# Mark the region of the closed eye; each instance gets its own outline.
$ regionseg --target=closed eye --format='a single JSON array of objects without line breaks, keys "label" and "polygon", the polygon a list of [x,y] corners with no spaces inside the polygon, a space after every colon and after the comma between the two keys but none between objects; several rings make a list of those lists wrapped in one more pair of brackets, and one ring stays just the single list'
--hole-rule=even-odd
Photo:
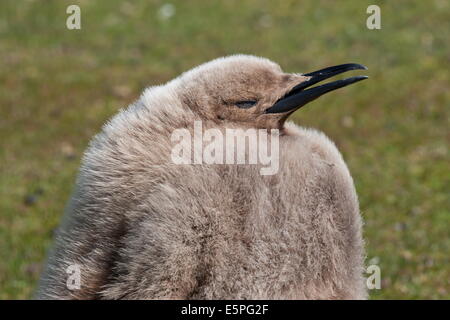
[{"label": "closed eye", "polygon": [[252,100],[249,100],[245,101],[240,101],[235,103],[236,106],[243,109],[247,109],[255,106],[257,102],[257,101]]}]

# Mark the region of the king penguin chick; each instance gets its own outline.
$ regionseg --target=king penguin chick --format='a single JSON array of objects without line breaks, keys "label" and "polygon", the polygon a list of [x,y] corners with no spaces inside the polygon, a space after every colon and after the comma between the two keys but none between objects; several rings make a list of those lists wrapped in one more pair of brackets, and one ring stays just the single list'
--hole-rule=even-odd
[{"label": "king penguin chick", "polygon": [[[285,121],[295,110],[325,93],[366,78],[358,76],[310,87],[323,80],[349,70],[366,68],[358,64],[340,65],[305,74],[285,74],[277,64],[267,59],[244,55],[235,55],[217,59],[192,69],[164,85],[147,88],[137,101],[114,117],[91,142],[84,156],[75,187],[39,285],[37,297],[41,299],[365,299],[366,293],[363,272],[364,250],[362,236],[362,226],[357,197],[351,176],[336,146],[321,132],[300,127]],[[226,128],[279,130],[279,168],[275,174],[261,175],[258,164],[174,164],[171,156],[174,144],[170,138],[174,130],[182,127],[192,131],[195,121],[201,121],[203,130],[216,128],[222,131]],[[67,286],[73,275],[71,270],[79,270],[79,287]]]}]

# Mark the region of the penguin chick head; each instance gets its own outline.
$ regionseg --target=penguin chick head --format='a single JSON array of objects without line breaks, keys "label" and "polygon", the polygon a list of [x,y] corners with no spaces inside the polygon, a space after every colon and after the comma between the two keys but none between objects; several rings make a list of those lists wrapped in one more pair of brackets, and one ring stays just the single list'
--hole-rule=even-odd
[{"label": "penguin chick head", "polygon": [[279,65],[267,59],[248,55],[234,55],[229,57],[219,58],[199,66],[183,74],[173,82],[183,105],[191,110],[202,120],[209,120],[219,123],[240,125],[246,127],[273,129],[272,128],[282,129],[285,121],[291,114],[309,102],[328,92],[368,78],[364,76],[358,76],[336,81],[310,88],[313,85],[328,78],[346,71],[357,69],[367,69],[364,66],[352,63],[335,66],[304,74],[283,72]]}]

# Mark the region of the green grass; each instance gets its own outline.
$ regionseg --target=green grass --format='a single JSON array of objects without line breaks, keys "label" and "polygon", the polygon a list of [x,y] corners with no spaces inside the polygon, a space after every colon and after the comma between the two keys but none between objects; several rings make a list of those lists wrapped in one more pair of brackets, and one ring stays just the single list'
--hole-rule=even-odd
[{"label": "green grass", "polygon": [[[368,260],[377,261],[382,271],[382,289],[371,291],[371,298],[424,299],[450,298],[449,267],[450,240],[449,99],[450,10],[448,1],[283,1],[279,3],[264,1],[172,1],[177,13],[169,19],[159,19],[158,12],[164,1],[30,1],[1,0],[0,6],[0,299],[23,299],[31,297],[48,247],[73,185],[81,155],[89,140],[107,119],[135,99],[146,86],[161,83],[196,65],[216,57],[234,53],[248,53],[267,57],[278,62],[286,71],[304,72],[339,63],[358,62],[368,66],[370,79],[339,93],[324,97],[296,114],[294,119],[301,125],[318,128],[335,140],[347,161],[355,181],[365,222],[365,234]],[[81,5],[83,29],[71,31],[65,28],[67,4]],[[382,14],[382,29],[373,31],[366,28],[366,7],[374,2],[381,6]]]}]

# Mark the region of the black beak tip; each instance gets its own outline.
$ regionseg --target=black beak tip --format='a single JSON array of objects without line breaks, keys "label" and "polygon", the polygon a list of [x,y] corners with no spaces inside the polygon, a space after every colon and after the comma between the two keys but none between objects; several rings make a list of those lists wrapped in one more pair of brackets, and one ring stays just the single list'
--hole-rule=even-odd
[{"label": "black beak tip", "polygon": [[363,75],[365,76],[357,76],[353,77],[357,79],[355,80],[358,81],[364,80],[369,78],[370,77]]},{"label": "black beak tip", "polygon": [[[355,63],[350,63],[346,65],[345,64],[341,66],[344,66],[342,67],[348,66],[347,69],[347,71],[352,70],[367,70],[369,69],[365,66],[361,64]],[[345,69],[344,67],[343,69]]]},{"label": "black beak tip", "polygon": [[340,66],[341,69],[346,71],[355,70],[367,70],[369,69],[365,66],[361,64],[355,63],[349,63]]},{"label": "black beak tip", "polygon": [[278,113],[293,112],[307,103],[329,92],[349,85],[369,78],[364,75],[350,77],[350,78],[339,80],[310,88],[313,85],[324,80],[347,71],[360,69],[361,70],[367,70],[368,68],[364,65],[353,63],[349,63],[326,68],[302,75],[310,77],[310,79],[302,82],[293,88],[289,93],[279,100],[271,107],[264,112],[267,113]]},{"label": "black beak tip", "polygon": [[354,69],[368,70],[369,69],[365,66],[361,64],[353,64],[358,67]]}]

